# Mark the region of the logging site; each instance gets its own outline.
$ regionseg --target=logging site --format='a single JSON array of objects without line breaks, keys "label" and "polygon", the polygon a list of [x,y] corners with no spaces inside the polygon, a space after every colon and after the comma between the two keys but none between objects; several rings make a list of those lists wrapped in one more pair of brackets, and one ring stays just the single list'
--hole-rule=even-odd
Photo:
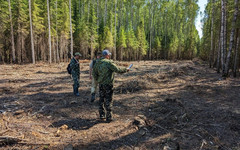
[{"label": "logging site", "polygon": [[0,0],[0,150],[240,150],[240,25],[239,0]]}]

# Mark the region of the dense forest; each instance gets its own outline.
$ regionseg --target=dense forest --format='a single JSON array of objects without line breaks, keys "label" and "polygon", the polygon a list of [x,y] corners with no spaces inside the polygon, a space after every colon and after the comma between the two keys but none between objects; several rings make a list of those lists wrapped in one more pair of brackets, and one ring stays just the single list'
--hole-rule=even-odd
[{"label": "dense forest", "polygon": [[232,70],[235,77],[236,77],[239,66],[239,43],[240,33],[239,29],[240,29],[239,9],[239,0],[210,0],[206,7],[203,20],[202,21],[204,25],[203,28],[203,36],[201,40],[200,57],[205,60],[209,60],[209,66],[216,68],[218,73],[222,72],[223,77],[229,76],[229,71]]},{"label": "dense forest", "polygon": [[82,53],[84,59],[88,59],[93,58],[96,52],[105,49],[109,49],[113,54],[113,60],[138,60],[147,59],[151,60],[164,59],[191,59],[197,55],[200,48],[200,39],[195,26],[195,21],[198,14],[199,8],[196,0],[105,0],[0,0],[0,61],[3,63],[29,63],[37,61],[59,62],[66,61],[74,52],[78,51]]}]

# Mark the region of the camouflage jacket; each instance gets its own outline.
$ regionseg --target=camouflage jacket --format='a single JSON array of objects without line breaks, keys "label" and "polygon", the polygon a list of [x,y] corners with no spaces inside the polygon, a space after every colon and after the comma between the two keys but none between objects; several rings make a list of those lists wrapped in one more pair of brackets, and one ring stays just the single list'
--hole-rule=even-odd
[{"label": "camouflage jacket", "polygon": [[114,79],[114,75],[115,71],[117,73],[123,73],[127,72],[127,69],[125,68],[121,69],[116,66],[113,62],[113,61],[107,59],[101,58],[101,59],[97,61],[93,68],[93,76],[97,81],[100,84],[106,85],[108,84],[113,85]]},{"label": "camouflage jacket", "polygon": [[79,61],[78,61],[74,58],[72,58],[70,62],[70,66],[72,71],[71,74],[72,72],[72,76],[79,76],[80,74],[80,68]]}]

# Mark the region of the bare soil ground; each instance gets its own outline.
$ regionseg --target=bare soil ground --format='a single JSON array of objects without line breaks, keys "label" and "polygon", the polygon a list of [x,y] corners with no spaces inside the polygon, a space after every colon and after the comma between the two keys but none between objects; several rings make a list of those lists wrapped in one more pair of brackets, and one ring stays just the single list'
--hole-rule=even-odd
[{"label": "bare soil ground", "polygon": [[[178,61],[174,62],[160,61],[133,62],[134,66],[132,70],[128,73],[123,75],[116,75],[115,89],[113,110],[115,121],[109,123],[105,123],[98,120],[98,102],[90,103],[90,81],[88,78],[88,65],[87,61],[81,64],[81,70],[80,97],[76,97],[72,95],[72,81],[66,70],[67,63],[54,64],[18,65],[0,65],[0,137],[14,137],[21,141],[8,141],[4,143],[0,141],[0,149],[65,149],[69,150],[74,149],[116,149],[139,150],[145,149],[168,150],[231,150],[240,150],[240,78],[230,78],[222,81],[221,76],[201,61],[196,60],[194,61]],[[119,63],[123,65],[127,63]]]}]

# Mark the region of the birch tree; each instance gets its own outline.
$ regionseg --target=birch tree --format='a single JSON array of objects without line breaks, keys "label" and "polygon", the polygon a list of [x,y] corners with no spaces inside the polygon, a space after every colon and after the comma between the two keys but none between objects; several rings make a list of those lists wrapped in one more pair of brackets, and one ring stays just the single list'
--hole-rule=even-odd
[{"label": "birch tree", "polygon": [[29,12],[30,26],[30,30],[31,36],[30,34],[31,38],[31,43],[32,57],[32,63],[35,64],[35,58],[34,43],[33,35],[32,22],[32,16],[31,11],[32,13],[31,8],[31,0],[29,0]]},{"label": "birch tree", "polygon": [[48,31],[49,29],[48,33],[49,37],[48,36],[49,46],[49,63],[52,63],[52,52],[51,37],[51,27],[50,18],[50,14],[49,10],[50,12],[49,7],[49,0],[47,0],[47,5],[48,19]]}]

